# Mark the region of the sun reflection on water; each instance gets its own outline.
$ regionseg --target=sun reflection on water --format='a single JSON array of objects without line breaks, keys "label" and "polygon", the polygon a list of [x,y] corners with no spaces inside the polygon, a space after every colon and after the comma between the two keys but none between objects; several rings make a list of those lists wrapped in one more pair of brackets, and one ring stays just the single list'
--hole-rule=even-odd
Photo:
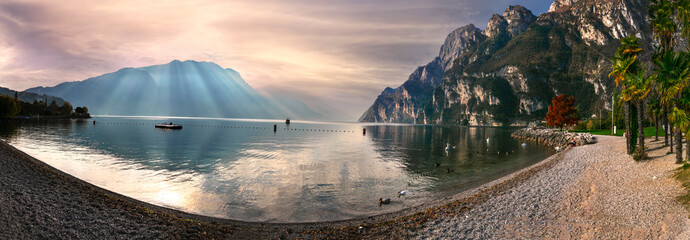
[{"label": "sun reflection on water", "polygon": [[178,207],[182,206],[185,200],[183,196],[177,192],[165,190],[163,190],[159,192],[155,195],[154,201],[163,204],[161,205]]}]

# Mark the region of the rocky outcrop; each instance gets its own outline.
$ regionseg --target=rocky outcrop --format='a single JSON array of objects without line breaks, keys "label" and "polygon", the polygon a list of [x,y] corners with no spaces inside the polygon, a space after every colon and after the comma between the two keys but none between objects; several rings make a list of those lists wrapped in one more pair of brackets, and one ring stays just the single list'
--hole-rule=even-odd
[{"label": "rocky outcrop", "polygon": [[505,31],[507,29],[508,25],[508,21],[502,16],[497,14],[493,14],[493,15],[490,19],[483,33],[489,38],[491,38],[497,36],[501,31]]},{"label": "rocky outcrop", "polygon": [[359,121],[370,122],[392,122],[415,123],[421,112],[423,105],[427,103],[430,96],[434,89],[441,83],[443,75],[446,71],[453,67],[454,62],[462,55],[476,48],[477,44],[485,40],[486,36],[482,34],[481,30],[471,24],[455,30],[449,34],[440,49],[439,56],[427,65],[418,67],[408,78],[404,84],[395,89],[388,87],[379,95],[372,106],[360,117]]},{"label": "rocky outcrop", "polygon": [[620,38],[634,34],[641,39],[643,50],[642,60],[648,59],[651,51],[652,34],[648,26],[645,0],[558,0],[552,5],[554,10],[536,17],[523,6],[510,6],[501,15],[495,14],[482,32],[472,25],[454,31],[445,42],[438,57],[428,65],[421,67],[400,87],[392,94],[382,94],[359,121],[422,123],[463,123],[473,125],[509,124],[544,118],[551,99],[558,94],[567,94],[575,97],[583,115],[590,115],[601,108],[610,109],[610,96],[616,86],[607,74],[611,71],[610,58],[615,52]]},{"label": "rocky outcrop", "polygon": [[549,12],[553,12],[555,11],[562,10],[565,8],[570,6],[574,3],[578,2],[578,0],[557,0],[553,2],[550,7]]},{"label": "rocky outcrop", "polygon": [[481,30],[477,28],[472,24],[457,29],[449,34],[444,43],[441,47],[438,59],[439,63],[443,70],[447,70],[451,68],[455,59],[481,42],[485,40],[486,36],[482,34]]},{"label": "rocky outcrop", "polygon": [[503,16],[506,20],[508,24],[506,29],[512,38],[527,30],[528,26],[537,20],[537,17],[533,15],[531,11],[522,6],[510,6],[504,11]]},{"label": "rocky outcrop", "polygon": [[563,148],[567,147],[569,141],[573,140],[576,146],[580,146],[582,145],[596,143],[596,138],[589,133],[583,133],[563,132],[546,129],[527,128],[523,128],[518,130],[511,134],[512,137],[515,138],[528,141],[532,141],[550,146],[556,147],[557,146]]}]

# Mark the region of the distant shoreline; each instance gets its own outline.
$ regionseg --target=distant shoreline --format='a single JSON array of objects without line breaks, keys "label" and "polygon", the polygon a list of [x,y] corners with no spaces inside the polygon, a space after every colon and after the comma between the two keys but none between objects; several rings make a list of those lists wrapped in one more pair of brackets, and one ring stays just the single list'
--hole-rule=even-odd
[{"label": "distant shoreline", "polygon": [[20,120],[39,119],[90,119],[94,117],[90,116],[78,117],[76,116],[14,116],[16,117],[8,118],[4,118],[2,119],[9,120]]}]

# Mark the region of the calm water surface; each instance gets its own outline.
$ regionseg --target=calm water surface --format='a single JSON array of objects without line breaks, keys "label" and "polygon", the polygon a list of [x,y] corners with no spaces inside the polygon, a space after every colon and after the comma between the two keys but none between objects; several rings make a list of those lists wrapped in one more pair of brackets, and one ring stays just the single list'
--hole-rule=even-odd
[{"label": "calm water surface", "polygon": [[[540,161],[554,153],[540,145],[529,143],[524,148],[521,142],[510,137],[511,129],[472,127],[452,127],[421,125],[398,125],[351,123],[293,122],[288,126],[282,121],[225,119],[124,117],[97,117],[89,120],[29,120],[11,123],[3,122],[0,128],[0,137],[21,150],[61,170],[101,187],[144,201],[199,214],[247,221],[302,222],[349,219],[400,210],[454,194],[490,181]],[[163,121],[183,124],[183,130],[156,130],[153,125]],[[392,204],[379,206],[378,198],[392,198]],[[397,191],[407,190],[408,195],[399,197]],[[273,132],[273,124],[278,125],[278,131]],[[366,135],[361,134],[366,127]]]}]

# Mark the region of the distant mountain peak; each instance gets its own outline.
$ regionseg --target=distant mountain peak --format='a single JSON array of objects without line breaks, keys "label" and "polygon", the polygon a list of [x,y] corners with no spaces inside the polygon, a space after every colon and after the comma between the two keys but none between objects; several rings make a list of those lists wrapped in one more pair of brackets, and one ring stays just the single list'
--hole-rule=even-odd
[{"label": "distant mountain peak", "polygon": [[62,83],[52,87],[42,87],[26,89],[30,92],[59,96],[77,105],[89,106],[92,113],[100,115],[131,115],[209,117],[254,118],[282,119],[285,115],[300,119],[321,119],[322,116],[297,99],[281,96],[281,101],[274,101],[272,96],[263,96],[243,80],[238,72],[229,68],[223,68],[212,62],[200,62],[192,60],[181,61],[176,59],[169,63],[136,68],[124,68],[114,72],[76,82]]},{"label": "distant mountain peak", "polygon": [[537,20],[537,18],[531,11],[524,7],[519,5],[513,5],[515,6],[510,6],[504,11],[503,16],[506,20],[509,25],[505,28],[510,34],[512,38],[527,30],[530,24],[531,24]]},{"label": "distant mountain peak", "polygon": [[551,5],[549,11],[547,12],[554,12],[562,9],[569,6],[573,5],[573,4],[578,2],[580,0],[555,0]]}]

